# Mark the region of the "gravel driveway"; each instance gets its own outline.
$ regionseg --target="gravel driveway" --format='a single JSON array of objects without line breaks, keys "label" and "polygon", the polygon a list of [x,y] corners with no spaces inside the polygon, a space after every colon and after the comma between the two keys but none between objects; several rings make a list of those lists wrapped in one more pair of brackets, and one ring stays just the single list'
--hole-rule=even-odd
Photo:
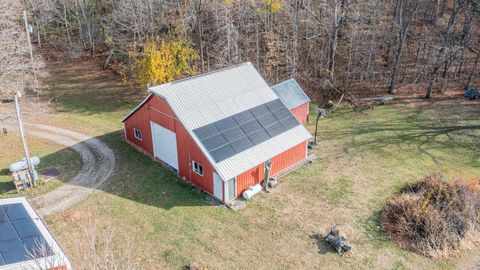
[{"label": "gravel driveway", "polygon": [[82,201],[100,187],[113,173],[115,166],[115,156],[113,151],[104,143],[100,140],[73,131],[51,126],[37,124],[35,125],[27,125],[29,135],[49,140],[62,145],[69,147],[78,153],[82,160],[83,165],[77,175],[60,187],[48,193],[36,197],[31,200],[35,205],[38,213],[41,216],[49,215],[55,212],[62,211]]}]

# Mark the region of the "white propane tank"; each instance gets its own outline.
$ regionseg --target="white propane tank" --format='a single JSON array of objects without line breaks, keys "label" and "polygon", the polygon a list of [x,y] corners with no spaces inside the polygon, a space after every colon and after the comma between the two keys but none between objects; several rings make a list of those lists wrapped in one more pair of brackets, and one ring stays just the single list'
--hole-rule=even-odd
[{"label": "white propane tank", "polygon": [[[25,158],[24,157],[21,161],[10,164],[9,169],[11,173],[16,172],[28,169],[28,163],[27,163]],[[40,158],[36,156],[32,157],[31,156],[30,160],[33,166],[37,166],[40,162]]]},{"label": "white propane tank", "polygon": [[256,184],[256,185],[250,187],[242,193],[243,198],[247,199],[245,200],[250,200],[251,198],[262,190],[262,188],[260,184]]}]

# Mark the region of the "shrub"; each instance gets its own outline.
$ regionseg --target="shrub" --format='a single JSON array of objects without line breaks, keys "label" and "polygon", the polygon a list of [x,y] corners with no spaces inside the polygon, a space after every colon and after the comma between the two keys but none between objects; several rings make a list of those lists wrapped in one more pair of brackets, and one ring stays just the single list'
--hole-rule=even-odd
[{"label": "shrub", "polygon": [[460,250],[467,248],[472,244],[480,239],[480,192],[473,187],[465,185],[458,181],[449,181],[439,176],[432,176],[408,186],[388,202],[380,218],[381,226],[389,238],[400,246],[429,257],[441,257],[446,258],[458,254]]}]

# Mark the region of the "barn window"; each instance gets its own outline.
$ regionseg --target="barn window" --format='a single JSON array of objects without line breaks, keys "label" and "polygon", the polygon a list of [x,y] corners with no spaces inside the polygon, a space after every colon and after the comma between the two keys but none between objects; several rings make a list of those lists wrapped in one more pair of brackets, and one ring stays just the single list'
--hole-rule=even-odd
[{"label": "barn window", "polygon": [[192,161],[193,171],[201,176],[203,176],[204,175],[203,166],[195,161]]},{"label": "barn window", "polygon": [[141,141],[142,141],[142,135],[141,131],[136,128],[134,128],[134,134],[135,138]]}]

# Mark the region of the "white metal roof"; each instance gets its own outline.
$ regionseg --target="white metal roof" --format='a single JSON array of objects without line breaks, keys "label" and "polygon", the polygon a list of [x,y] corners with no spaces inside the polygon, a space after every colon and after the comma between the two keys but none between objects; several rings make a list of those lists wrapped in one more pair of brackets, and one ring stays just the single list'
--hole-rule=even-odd
[{"label": "white metal roof", "polygon": [[310,100],[298,83],[293,79],[288,80],[284,81],[271,87],[274,92],[279,96],[282,101],[287,107],[289,109],[291,109],[298,106],[310,101]]},{"label": "white metal roof", "polygon": [[310,133],[301,125],[283,133],[264,142],[218,163],[216,163],[195,134],[193,130],[276,99],[279,99],[250,62],[236,66],[149,88],[149,91],[165,99],[169,104],[179,119],[224,181],[228,180],[310,138]]},{"label": "white metal roof", "polygon": [[52,269],[61,266],[65,266],[67,270],[72,269],[68,259],[54,237],[42,221],[26,198],[24,197],[19,197],[15,198],[10,198],[0,199],[0,205],[18,204],[22,204],[25,209],[44,238],[46,243],[51,249],[53,253],[45,254],[49,257],[44,257],[34,258],[35,256],[41,254],[32,254],[32,260],[23,261],[11,264],[0,265],[0,270],[27,269],[36,269],[45,268]]},{"label": "white metal roof", "polygon": [[193,77],[149,88],[150,91],[165,98],[176,114],[185,126],[191,130],[205,125],[265,103],[278,98],[251,63],[248,62],[243,64]]}]

